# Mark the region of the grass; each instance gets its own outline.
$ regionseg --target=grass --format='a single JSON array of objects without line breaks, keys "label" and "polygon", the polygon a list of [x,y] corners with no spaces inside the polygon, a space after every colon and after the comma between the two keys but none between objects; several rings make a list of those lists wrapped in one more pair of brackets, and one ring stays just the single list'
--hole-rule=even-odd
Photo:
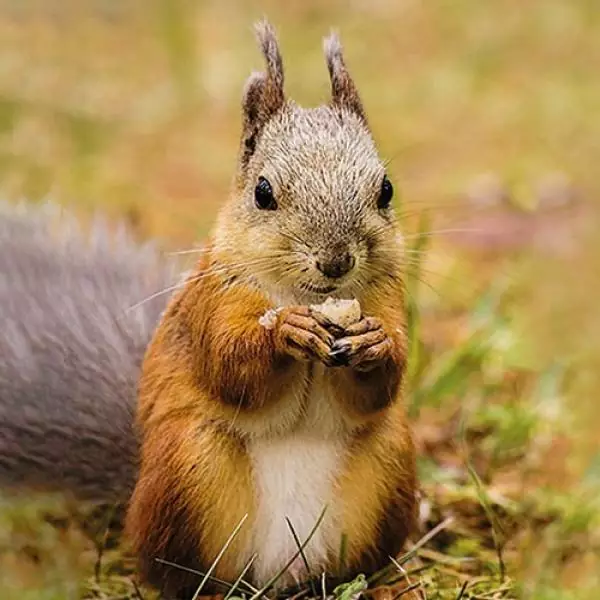
[{"label": "grass", "polygon": [[[600,90],[595,66],[600,58],[599,13],[595,0],[391,2],[241,2],[93,1],[3,4],[0,14],[0,192],[7,198],[37,201],[51,195],[86,219],[96,210],[126,220],[140,238],[159,237],[167,249],[184,249],[206,233],[229,187],[237,149],[240,92],[246,75],[260,64],[249,24],[265,12],[280,29],[290,95],[309,105],[324,100],[328,91],[319,38],[333,25],[339,27],[349,63],[362,92],[372,127],[401,197],[398,205],[411,249],[407,271],[411,349],[407,398],[419,445],[419,468],[424,497],[421,528],[410,554],[398,557],[364,592],[392,600],[405,588],[428,599],[524,598],[534,600],[595,600],[599,592],[600,467],[598,391],[600,322],[596,306],[600,250],[594,228],[600,194],[596,170],[600,115],[596,108]],[[62,600],[66,598],[153,598],[152,592],[135,588],[133,562],[120,543],[118,514],[54,498],[0,498],[0,584],[3,598]],[[350,600],[365,583],[359,580],[330,594]],[[510,244],[493,243],[497,229],[518,232]],[[468,228],[483,232],[484,245],[477,246]],[[309,585],[303,597],[315,596]]]},{"label": "grass", "polygon": [[[426,369],[413,363],[408,396],[417,434],[421,442],[420,475],[424,497],[421,523],[422,535],[404,555],[390,558],[390,565],[367,580],[360,579],[326,592],[327,596],[347,600],[366,590],[376,595],[392,588],[394,597],[402,598],[404,590],[428,599],[477,599],[546,598],[549,587],[557,594],[556,581],[548,582],[559,567],[576,561],[584,554],[598,551],[596,534],[600,521],[597,493],[600,476],[597,461],[591,465],[586,479],[566,493],[536,485],[541,463],[539,455],[548,449],[548,436],[561,434],[548,421],[547,403],[556,404],[562,393],[563,371],[553,367],[544,372],[511,368],[507,333],[511,332],[509,288],[499,285],[485,293],[468,313],[461,345],[438,353],[424,344],[415,360],[424,362]],[[53,582],[43,581],[38,597],[59,598],[76,597],[75,588],[82,597],[106,599],[152,597],[150,591],[135,587],[135,575],[131,560],[124,558],[117,543],[119,527],[115,513],[96,511],[82,520],[81,507],[72,507],[76,514],[56,517],[60,505],[52,505],[44,520],[53,524],[48,531],[68,525],[87,533],[78,543],[89,546],[89,563],[95,554],[93,574],[84,566],[80,579],[58,575]],[[23,536],[18,527],[34,528],[27,533],[43,546],[38,552],[52,554],[56,538],[44,549],[43,520],[31,513],[35,504],[16,504],[0,513],[9,524],[4,551],[19,552],[14,543]],[[266,594],[279,575],[261,589],[243,593],[238,588],[248,589],[241,575],[229,597],[256,600]],[[321,598],[313,581],[288,593],[289,597]],[[412,314],[412,332],[422,331],[421,316],[415,303]],[[407,290],[411,298],[419,298],[421,283],[415,277]],[[213,567],[199,575],[198,595],[210,578]],[[59,574],[56,565],[48,564],[49,572]],[[561,413],[554,408],[550,411],[558,421]],[[42,591],[55,590],[54,595],[42,595]],[[549,597],[569,598],[568,593]],[[414,242],[424,250],[420,237]],[[297,540],[300,557],[303,545]]]}]

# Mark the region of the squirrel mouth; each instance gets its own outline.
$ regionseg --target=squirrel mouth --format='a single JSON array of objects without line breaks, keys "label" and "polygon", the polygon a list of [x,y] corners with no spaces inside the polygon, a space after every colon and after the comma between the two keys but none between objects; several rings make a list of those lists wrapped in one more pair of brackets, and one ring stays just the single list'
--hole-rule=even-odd
[{"label": "squirrel mouth", "polygon": [[333,292],[338,288],[335,286],[328,286],[322,287],[307,283],[301,284],[301,288],[307,291],[317,294],[323,295],[328,294]]}]

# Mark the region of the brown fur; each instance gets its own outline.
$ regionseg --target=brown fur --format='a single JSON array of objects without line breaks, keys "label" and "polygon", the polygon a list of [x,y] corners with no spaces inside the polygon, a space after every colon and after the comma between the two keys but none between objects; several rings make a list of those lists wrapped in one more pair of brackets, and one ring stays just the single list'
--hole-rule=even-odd
[{"label": "brown fur", "polygon": [[[143,434],[141,471],[128,516],[128,532],[141,561],[143,576],[169,594],[199,578],[156,562],[157,557],[191,568],[206,569],[244,514],[252,515],[253,504],[251,475],[243,440],[230,425],[232,420],[258,419],[298,376],[303,363],[291,360],[279,331],[265,329],[257,321],[269,306],[260,293],[245,285],[224,286],[219,277],[203,276],[207,269],[203,264],[168,309],[146,356],[140,388],[139,419]],[[343,520],[349,536],[348,569],[352,572],[376,567],[400,550],[413,520],[415,480],[412,443],[397,392],[405,357],[402,335],[392,335],[392,350],[381,366],[365,374],[350,368],[332,369],[328,375],[341,407],[346,411],[349,419],[370,425],[355,437],[345,470],[338,483],[340,496],[347,499]],[[243,529],[214,572],[219,578],[234,580],[240,568],[235,559],[236,550],[247,541]],[[385,309],[373,298],[371,314],[385,314]]]},{"label": "brown fur", "polygon": [[[281,59],[272,30],[263,24],[259,34],[267,63],[267,74],[252,78],[245,92],[241,163],[232,199],[222,210],[212,241],[191,277],[171,302],[146,353],[139,391],[138,423],[142,447],[141,470],[127,517],[127,531],[140,560],[142,577],[171,595],[199,581],[198,577],[155,561],[156,557],[190,568],[207,569],[245,513],[249,518],[213,573],[228,582],[236,578],[253,543],[249,525],[257,512],[255,484],[248,447],[256,440],[292,435],[302,424],[311,386],[318,385],[324,398],[333,398],[346,455],[332,485],[342,531],[348,535],[348,561],[341,573],[333,551],[319,568],[337,577],[380,567],[402,547],[414,520],[416,483],[413,445],[401,402],[401,387],[406,355],[398,236],[391,213],[380,214],[375,206],[382,170],[339,47],[329,46],[328,59],[332,79],[334,107],[304,111],[284,102]],[[326,247],[334,236],[338,247],[358,255],[356,270],[334,293],[358,297],[364,317],[360,323],[343,331],[313,314],[307,305],[324,297],[313,289],[324,284],[313,263],[320,247]],[[257,176],[267,168],[282,179],[276,191],[284,221],[253,206],[252,195]],[[259,324],[260,317],[279,304],[283,306],[271,329]],[[338,156],[326,172],[321,170],[320,158]],[[292,392],[300,412],[286,405]],[[311,156],[310,135],[318,136]],[[300,236],[305,250],[294,246]],[[341,354],[346,366],[335,366]],[[278,144],[290,145],[283,155]],[[304,130],[305,123],[314,123],[314,129]]]},{"label": "brown fur", "polygon": [[279,111],[284,104],[285,100],[283,88],[284,80],[283,64],[274,31],[268,22],[264,21],[257,24],[256,31],[266,63],[266,73],[254,73],[249,79],[246,85],[243,98],[243,124],[242,145],[240,164],[246,166],[249,160],[255,151],[257,138],[267,121]]},{"label": "brown fur", "polygon": [[332,95],[332,105],[340,107],[348,107],[358,116],[366,122],[366,116],[356,87],[346,67],[342,52],[341,44],[337,35],[333,32],[324,42],[324,47],[327,65],[330,74]]}]

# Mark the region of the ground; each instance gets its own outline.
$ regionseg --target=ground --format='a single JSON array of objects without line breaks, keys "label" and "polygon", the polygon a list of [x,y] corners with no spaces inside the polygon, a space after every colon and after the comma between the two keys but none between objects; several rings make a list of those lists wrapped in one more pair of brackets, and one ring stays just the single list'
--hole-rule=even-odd
[{"label": "ground", "polygon": [[[600,194],[598,177],[600,18],[596,0],[434,0],[393,0],[223,2],[71,0],[63,2],[3,2],[0,11],[0,191],[8,199],[38,202],[50,196],[86,219],[97,211],[126,221],[140,239],[158,238],[167,250],[184,250],[206,233],[229,188],[236,158],[240,122],[239,100],[245,76],[262,65],[249,26],[266,13],[280,32],[289,94],[305,105],[324,101],[329,90],[321,49],[321,38],[333,26],[339,30],[374,133],[400,196],[397,208],[408,236],[407,273],[411,315],[411,348],[407,400],[418,441],[423,492],[422,530],[414,539],[418,549],[369,585],[401,579],[393,591],[380,587],[379,596],[391,600],[406,587],[429,599],[520,598],[545,600],[596,599],[599,591],[600,467],[598,390],[600,320],[596,306],[600,252],[595,232]],[[0,583],[3,599],[152,598],[151,592],[135,589],[133,563],[118,542],[118,514],[46,497],[2,497],[0,505]],[[346,600],[354,588],[336,593]]]}]

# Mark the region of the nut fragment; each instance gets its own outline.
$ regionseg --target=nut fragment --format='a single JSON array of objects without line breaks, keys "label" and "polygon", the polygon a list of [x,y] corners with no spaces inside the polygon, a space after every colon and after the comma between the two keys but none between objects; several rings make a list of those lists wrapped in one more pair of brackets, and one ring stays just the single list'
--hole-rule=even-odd
[{"label": "nut fragment", "polygon": [[277,308],[275,309],[270,309],[265,312],[259,319],[259,324],[267,329],[274,329],[276,325],[279,312],[283,309]]},{"label": "nut fragment", "polygon": [[321,314],[340,327],[345,328],[357,322],[361,319],[361,308],[359,303],[356,299],[350,300],[336,299],[329,297],[321,305],[311,305],[310,307],[312,310]]}]

